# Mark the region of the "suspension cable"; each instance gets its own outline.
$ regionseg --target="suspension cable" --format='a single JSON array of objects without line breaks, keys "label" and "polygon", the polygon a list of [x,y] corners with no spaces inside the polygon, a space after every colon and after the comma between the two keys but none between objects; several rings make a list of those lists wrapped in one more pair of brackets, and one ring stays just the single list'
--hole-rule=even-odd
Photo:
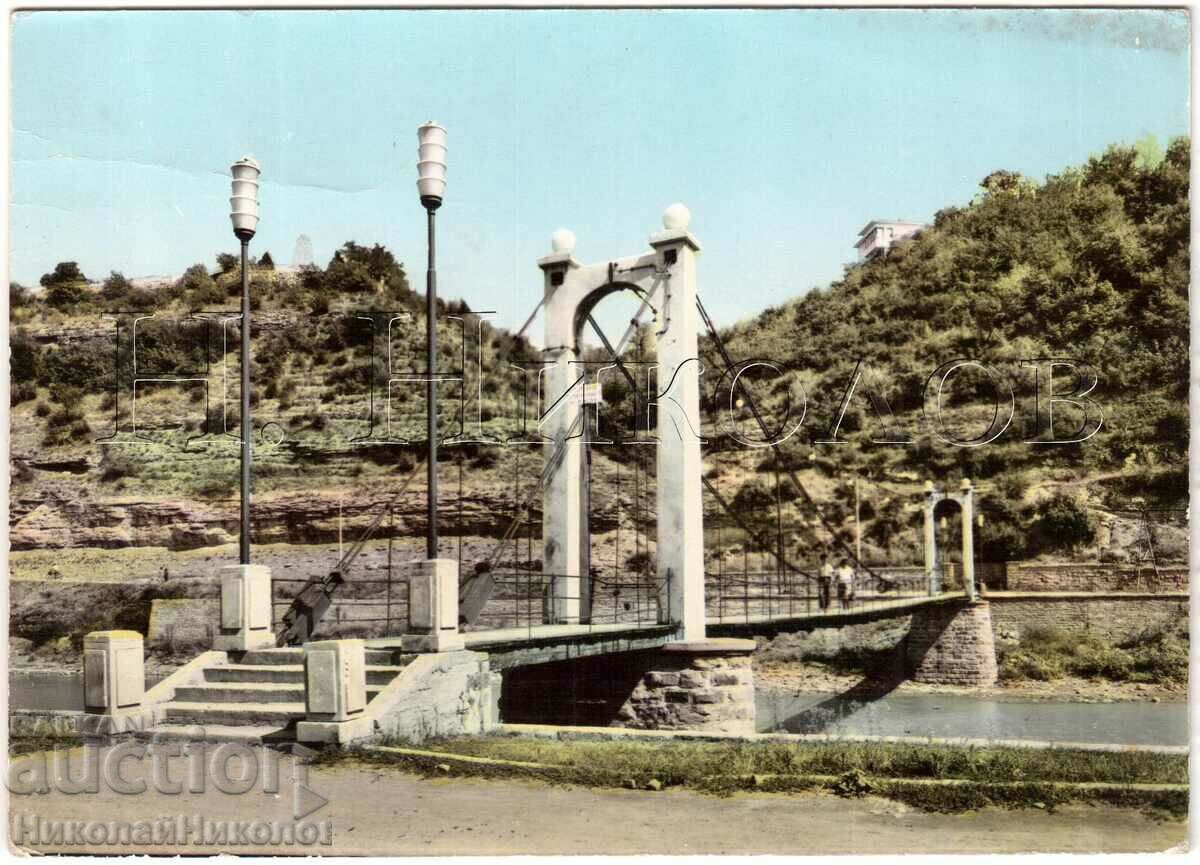
[{"label": "suspension cable", "polygon": [[[776,466],[783,465],[788,477],[809,505],[833,540],[862,570],[875,579],[879,579],[880,575],[859,559],[850,545],[837,534],[817,503],[800,481],[794,470],[786,465],[779,445],[773,439],[749,389],[742,383],[739,376],[734,382],[743,396],[762,432],[765,439],[773,450]],[[696,301],[698,310],[705,325],[712,337],[716,348],[729,371],[735,367],[724,344],[700,298],[697,296]]]}]

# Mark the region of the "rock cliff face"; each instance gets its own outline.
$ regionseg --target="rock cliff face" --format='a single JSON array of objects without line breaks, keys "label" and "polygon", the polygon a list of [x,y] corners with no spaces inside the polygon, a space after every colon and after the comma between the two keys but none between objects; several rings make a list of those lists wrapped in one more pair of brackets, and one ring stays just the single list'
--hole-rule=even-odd
[{"label": "rock cliff face", "polygon": [[[10,529],[11,549],[157,547],[182,550],[232,543],[237,541],[238,511],[237,501],[146,501],[32,500],[18,503],[22,512]],[[339,539],[339,524],[347,542],[357,537],[386,507],[387,498],[324,492],[276,495],[253,501],[252,530],[255,543],[327,543]],[[496,516],[509,508],[500,495],[464,496],[460,508],[457,502],[448,502],[443,518],[469,535],[487,537],[502,533],[508,523]],[[406,494],[393,505],[396,534],[419,535],[425,532],[424,494],[422,490]],[[387,536],[386,519],[377,536]],[[534,512],[533,518],[540,521],[540,512]]]}]

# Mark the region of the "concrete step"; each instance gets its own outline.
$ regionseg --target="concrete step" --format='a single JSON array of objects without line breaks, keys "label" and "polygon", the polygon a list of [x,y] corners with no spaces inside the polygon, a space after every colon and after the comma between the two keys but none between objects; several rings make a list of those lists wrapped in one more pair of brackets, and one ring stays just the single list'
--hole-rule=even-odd
[{"label": "concrete step", "polygon": [[[238,664],[261,666],[302,665],[304,661],[304,648],[289,647],[290,648],[259,649],[245,652],[239,660]],[[409,655],[405,656],[396,651],[375,649],[368,649],[365,653],[365,660],[368,665],[391,665],[398,662],[402,664],[410,661],[415,656]]]},{"label": "concrete step", "polygon": [[304,664],[304,650],[300,648],[275,648],[273,649],[258,649],[245,652],[239,660],[241,665],[285,665]]},{"label": "concrete step", "polygon": [[[293,683],[304,684],[304,669],[302,664],[292,664],[272,666],[249,664],[225,664],[204,669],[205,682]],[[382,665],[368,664],[365,669],[367,685],[386,685],[405,668],[400,665]]]},{"label": "concrete step", "polygon": [[[303,683],[251,682],[237,682],[229,683],[219,682],[180,687],[176,692],[174,701],[189,703],[259,703],[264,704],[287,703],[304,703],[306,688]],[[367,685],[366,696],[369,703],[382,689],[382,685]]]},{"label": "concrete step", "polygon": [[285,726],[305,717],[305,702],[212,703],[201,702],[173,701],[164,705],[165,716],[168,721],[189,724],[243,726]]},{"label": "concrete step", "polygon": [[301,703],[305,701],[305,688],[303,683],[269,682],[241,682],[239,683],[209,683],[181,687],[176,690],[174,702],[197,703]]},{"label": "concrete step", "polygon": [[177,724],[165,723],[148,728],[135,734],[138,739],[161,741],[197,741],[238,742],[246,744],[274,744],[291,743],[295,741],[295,732],[294,725],[246,725],[236,726],[217,724],[194,725],[181,723]]},{"label": "concrete step", "polygon": [[204,668],[205,682],[292,683],[303,685],[305,677],[303,664],[290,664],[273,666],[250,664],[227,664]]}]

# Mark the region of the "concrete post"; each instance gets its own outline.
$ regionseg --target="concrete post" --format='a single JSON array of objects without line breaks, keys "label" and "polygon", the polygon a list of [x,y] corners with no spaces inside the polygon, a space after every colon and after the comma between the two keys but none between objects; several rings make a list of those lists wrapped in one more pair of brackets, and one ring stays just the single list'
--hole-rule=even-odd
[{"label": "concrete post", "polygon": [[105,631],[88,633],[84,638],[83,671],[85,712],[77,719],[77,729],[85,737],[96,736],[105,737],[148,728],[158,721],[161,713],[153,706],[146,706],[144,688],[144,656],[142,635],[133,631]]},{"label": "concrete post", "polygon": [[272,602],[271,571],[268,567],[260,565],[234,565],[221,568],[220,630],[213,643],[213,648],[222,651],[244,651],[275,646],[276,638],[272,630],[273,613]]},{"label": "concrete post", "polygon": [[973,540],[974,515],[973,510],[973,490],[969,479],[963,478],[961,485],[961,492],[958,498],[960,506],[962,525],[961,531],[963,580],[968,598],[972,601],[976,600],[976,592]]},{"label": "concrete post", "polygon": [[574,315],[578,295],[568,283],[579,265],[571,256],[574,238],[567,244],[557,234],[554,239],[555,253],[538,261],[544,275],[545,317],[545,336],[544,361],[540,434],[548,439],[545,446],[547,460],[551,460],[565,441],[565,450],[552,470],[545,486],[543,511],[543,572],[550,575],[550,600],[547,619],[554,623],[578,623],[580,619],[580,578],[583,553],[580,527],[582,504],[582,398],[585,376],[582,367],[578,365],[574,329]]},{"label": "concrete post", "polygon": [[373,731],[373,721],[362,717],[366,707],[365,647],[361,639],[319,641],[305,644],[306,718],[297,724],[297,740],[311,742],[345,742],[370,735]]},{"label": "concrete post", "polygon": [[687,230],[690,214],[685,206],[678,204],[669,207],[662,218],[665,230],[651,236],[649,243],[655,251],[658,272],[664,276],[657,335],[657,466],[656,489],[658,546],[656,551],[660,600],[660,620],[679,624],[678,638],[688,642],[706,638],[704,589],[702,475],[699,397],[701,367],[699,360],[696,262],[701,246]]},{"label": "concrete post", "polygon": [[142,635],[133,631],[103,631],[86,634],[84,641],[84,697],[85,711],[94,714],[112,714],[141,708],[144,692],[144,656]]},{"label": "concrete post", "polygon": [[401,564],[401,568],[408,571],[409,602],[408,629],[402,638],[402,649],[407,652],[444,652],[464,649],[464,640],[458,629],[458,569],[456,561],[448,559],[426,559]]},{"label": "concrete post", "polygon": [[934,518],[934,512],[938,498],[931,482],[927,481],[925,485],[926,499],[924,510],[924,544],[926,581],[931,595],[937,595],[940,591],[940,574],[937,569],[937,551],[936,528]]}]

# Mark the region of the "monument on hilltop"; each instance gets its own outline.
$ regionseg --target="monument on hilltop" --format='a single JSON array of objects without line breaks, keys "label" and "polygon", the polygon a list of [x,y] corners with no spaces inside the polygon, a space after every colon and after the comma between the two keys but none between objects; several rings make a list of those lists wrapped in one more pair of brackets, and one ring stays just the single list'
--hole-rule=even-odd
[{"label": "monument on hilltop", "polygon": [[300,267],[309,266],[314,264],[314,257],[312,245],[310,238],[305,234],[300,234],[297,239],[295,245],[291,264],[295,267]]}]

